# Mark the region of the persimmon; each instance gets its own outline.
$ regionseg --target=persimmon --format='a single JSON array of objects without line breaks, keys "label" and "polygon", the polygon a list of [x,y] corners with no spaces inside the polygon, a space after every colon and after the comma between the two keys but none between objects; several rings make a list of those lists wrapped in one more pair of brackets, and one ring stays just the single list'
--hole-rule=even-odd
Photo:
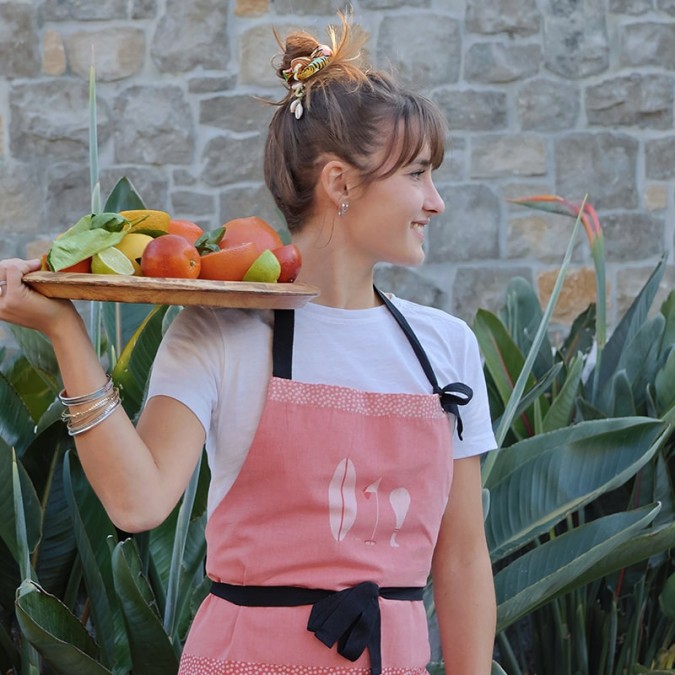
[{"label": "persimmon", "polygon": [[219,244],[221,249],[229,248],[244,243],[251,242],[255,244],[259,254],[268,249],[272,250],[280,247],[284,244],[277,231],[264,220],[255,216],[249,216],[231,220],[224,224],[225,233]]},{"label": "persimmon", "polygon": [[195,247],[183,237],[175,234],[165,234],[154,239],[145,247],[141,260],[141,269],[144,276],[152,277],[181,278],[195,279],[199,277],[201,266],[201,259],[199,253]]},{"label": "persimmon", "polygon": [[[61,272],[70,273],[91,273],[91,266],[92,258],[89,257],[59,271]],[[41,263],[40,267],[41,271],[51,271],[47,259],[48,254],[43,254],[40,258]]]},{"label": "persimmon", "polygon": [[256,245],[252,242],[247,242],[206,254],[201,257],[201,269],[199,278],[204,279],[231,281],[241,281],[248,270],[259,255]]},{"label": "persimmon", "polygon": [[204,231],[199,225],[191,221],[182,219],[171,219],[169,223],[167,233],[182,236],[192,244],[196,242],[199,237],[201,237]]},{"label": "persimmon", "polygon": [[296,279],[301,267],[302,261],[300,250],[295,244],[291,243],[272,250],[272,252],[280,262],[281,268],[281,272],[277,282],[284,283],[288,283],[292,282]]}]

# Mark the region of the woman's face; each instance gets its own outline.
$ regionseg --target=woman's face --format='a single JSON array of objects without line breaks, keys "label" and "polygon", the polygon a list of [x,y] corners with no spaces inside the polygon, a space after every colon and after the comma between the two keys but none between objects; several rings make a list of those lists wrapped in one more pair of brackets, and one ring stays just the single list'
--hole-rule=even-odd
[{"label": "woman's face", "polygon": [[355,194],[349,196],[349,209],[342,219],[345,232],[353,246],[355,254],[359,255],[369,264],[384,262],[401,265],[418,265],[424,260],[423,242],[430,218],[443,212],[445,205],[433,182],[430,147],[425,146],[410,163],[399,168],[390,176],[375,181],[355,190]]}]

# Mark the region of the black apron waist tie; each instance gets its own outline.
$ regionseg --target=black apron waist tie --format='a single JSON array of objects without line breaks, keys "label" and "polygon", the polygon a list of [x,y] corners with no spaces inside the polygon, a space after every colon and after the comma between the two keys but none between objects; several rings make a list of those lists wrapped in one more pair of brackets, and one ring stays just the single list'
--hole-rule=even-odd
[{"label": "black apron waist tie", "polygon": [[284,586],[243,586],[212,582],[211,593],[234,604],[241,606],[268,607],[312,605],[307,628],[325,645],[330,648],[336,643],[338,653],[352,662],[357,660],[367,648],[370,656],[372,675],[380,675],[382,671],[381,656],[381,619],[378,598],[413,601],[422,601],[424,587],[380,587],[373,582],[366,581],[340,591]]}]

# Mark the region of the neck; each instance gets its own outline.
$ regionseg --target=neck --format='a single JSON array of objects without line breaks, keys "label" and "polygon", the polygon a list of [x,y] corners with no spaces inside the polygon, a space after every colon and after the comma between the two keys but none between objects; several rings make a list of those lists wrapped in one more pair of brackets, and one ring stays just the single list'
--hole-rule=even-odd
[{"label": "neck", "polygon": [[382,304],[373,287],[373,265],[358,259],[330,235],[330,231],[323,231],[319,228],[306,227],[293,236],[293,240],[300,249],[302,256],[302,266],[297,280],[318,287],[321,294],[314,300],[317,304],[344,309],[366,309]]}]

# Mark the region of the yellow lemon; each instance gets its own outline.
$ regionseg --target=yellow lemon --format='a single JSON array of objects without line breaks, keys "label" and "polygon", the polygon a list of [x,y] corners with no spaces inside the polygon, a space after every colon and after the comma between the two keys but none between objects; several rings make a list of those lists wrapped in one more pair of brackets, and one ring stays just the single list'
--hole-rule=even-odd
[{"label": "yellow lemon", "polygon": [[146,209],[122,211],[119,214],[123,216],[132,224],[129,232],[140,232],[144,233],[153,232],[157,233],[162,232],[167,233],[171,219],[169,214],[163,211]]},{"label": "yellow lemon", "polygon": [[146,247],[154,238],[142,233],[133,232],[126,235],[119,244],[114,247],[121,251],[131,262],[134,268],[134,275],[139,276],[142,274],[140,264],[140,260]]},{"label": "yellow lemon", "polygon": [[97,274],[134,275],[134,268],[132,263],[123,252],[114,247],[110,247],[95,254],[92,258],[91,269],[92,273]]},{"label": "yellow lemon", "polygon": [[272,283],[277,282],[281,272],[281,266],[279,261],[272,251],[268,249],[260,254],[252,264],[243,277],[243,281],[256,282],[263,282]]}]

